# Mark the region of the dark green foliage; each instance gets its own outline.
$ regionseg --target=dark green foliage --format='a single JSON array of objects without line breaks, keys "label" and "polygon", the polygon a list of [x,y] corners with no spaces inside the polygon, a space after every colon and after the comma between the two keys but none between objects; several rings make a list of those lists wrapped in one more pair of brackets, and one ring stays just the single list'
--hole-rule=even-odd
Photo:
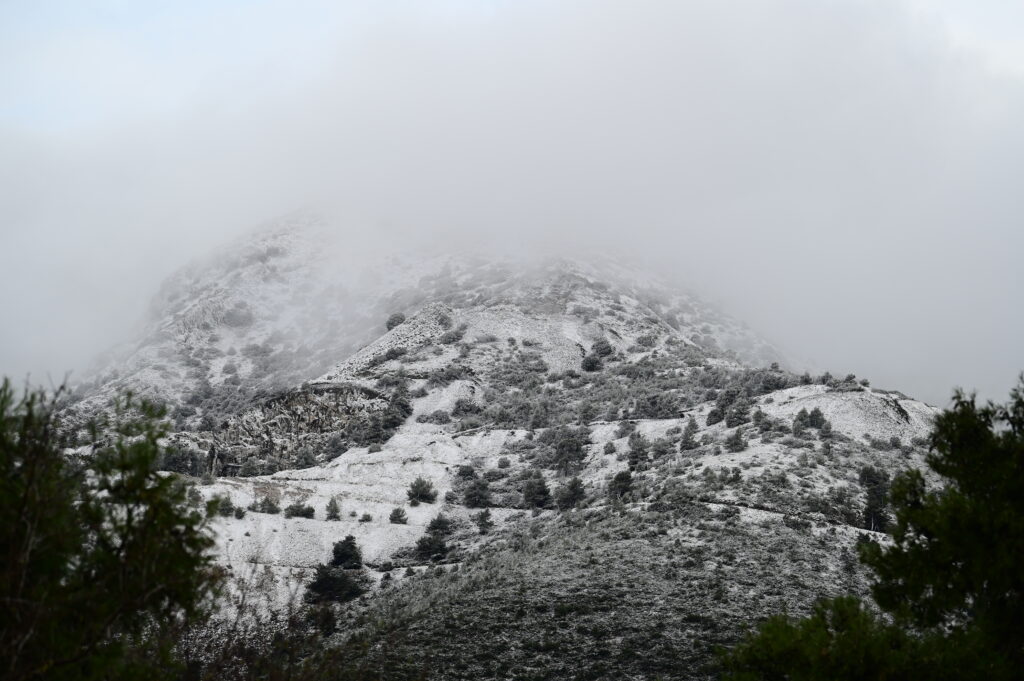
[{"label": "dark green foliage", "polygon": [[651,335],[643,335],[636,338],[636,345],[646,348],[653,348],[657,344],[657,340],[655,336]]},{"label": "dark green foliage", "polygon": [[409,518],[403,508],[397,507],[391,511],[389,518],[389,522],[393,524],[407,524]]},{"label": "dark green foliage", "polygon": [[648,442],[640,433],[635,432],[630,435],[628,442],[629,447],[628,460],[629,466],[631,471],[643,470],[648,461]]},{"label": "dark green foliage", "polygon": [[488,534],[494,525],[489,508],[484,510],[470,517],[477,526],[480,534]]},{"label": "dark green foliage", "polygon": [[426,414],[422,414],[417,417],[417,422],[422,423],[432,423],[440,425],[444,425],[451,422],[451,417],[449,413],[443,410],[436,410],[428,415]]},{"label": "dark green foliage", "polygon": [[443,387],[448,385],[454,381],[462,379],[470,375],[470,370],[462,364],[453,363],[442,368],[431,371],[427,377],[427,385],[433,387]]},{"label": "dark green foliage", "polygon": [[579,478],[574,477],[568,481],[555,492],[555,500],[556,504],[560,510],[567,510],[576,507],[585,497],[585,491],[582,483]]},{"label": "dark green foliage", "polygon": [[346,569],[359,569],[362,565],[362,561],[361,552],[352,535],[348,535],[342,540],[337,542],[333,545],[331,566]]},{"label": "dark green foliage", "polygon": [[406,321],[406,317],[403,313],[397,312],[389,316],[386,322],[386,327],[389,331],[395,328],[400,325]]},{"label": "dark green foliage", "polygon": [[313,507],[298,502],[291,504],[284,509],[284,514],[286,518],[300,517],[308,519],[312,519],[315,514]]},{"label": "dark green foliage", "polygon": [[735,401],[727,410],[725,414],[725,425],[729,428],[733,428],[749,422],[750,403],[746,399],[740,398]]},{"label": "dark green foliage", "polygon": [[709,412],[706,418],[706,425],[711,426],[724,420],[725,416],[724,411],[714,406]]},{"label": "dark green foliage", "polygon": [[350,419],[346,425],[343,432],[348,443],[355,446],[369,446],[386,442],[404,422],[412,412],[408,391],[400,385],[388,398],[386,406],[381,410],[369,413],[361,413]]},{"label": "dark green foliage", "polygon": [[727,680],[732,681],[857,681],[870,679],[903,680],[944,678],[937,677],[934,663],[926,664],[920,649],[921,644],[898,628],[883,624],[855,598],[845,597],[819,603],[811,617],[797,621],[780,616],[770,619],[761,626],[756,636],[736,648],[727,659]]},{"label": "dark green foliage", "polygon": [[416,554],[421,558],[426,560],[431,559],[443,558],[448,549],[444,536],[436,534],[426,534],[418,539],[416,545]]},{"label": "dark green foliage", "polygon": [[156,466],[164,454],[160,443],[167,433],[162,409],[127,399],[118,405],[113,423],[95,423],[89,428],[92,453],[78,462],[64,454],[53,405],[42,393],[29,393],[18,400],[6,380],[0,388],[0,655],[5,680],[145,679],[174,677],[175,667],[169,653],[179,625],[205,616],[218,579],[207,553],[212,544],[202,513],[186,505],[186,488],[177,477],[158,474]]},{"label": "dark green foliage", "polygon": [[415,506],[421,503],[432,503],[436,500],[437,492],[431,483],[419,476],[410,486],[407,495],[411,505]]},{"label": "dark green foliage", "polygon": [[747,443],[743,436],[742,430],[738,429],[725,441],[726,450],[735,453],[744,451],[747,447]]},{"label": "dark green foliage", "polygon": [[680,443],[680,449],[683,451],[688,451],[696,449],[699,446],[695,439],[695,436],[698,431],[698,426],[694,417],[690,416],[684,429]]},{"label": "dark green foliage", "polygon": [[248,510],[261,513],[272,514],[280,513],[281,510],[277,503],[269,497],[263,497],[259,502],[255,502],[248,507]]},{"label": "dark green foliage", "polygon": [[451,416],[456,418],[480,413],[481,409],[472,399],[464,398],[458,398],[454,404],[451,412]]},{"label": "dark green foliage", "polygon": [[675,418],[679,417],[679,406],[678,397],[673,393],[656,392],[639,395],[632,413],[633,418],[661,419]]},{"label": "dark green foliage", "polygon": [[442,514],[438,514],[428,525],[425,535],[418,540],[416,546],[416,554],[423,559],[434,559],[441,558],[447,553],[448,549],[445,539],[453,531],[453,524],[451,520]]},{"label": "dark green foliage", "polygon": [[207,455],[203,452],[197,450],[168,446],[163,452],[158,466],[159,470],[168,471],[198,477],[207,471]]},{"label": "dark green foliage", "polygon": [[458,342],[462,340],[465,334],[465,326],[461,326],[457,328],[449,330],[444,333],[438,338],[438,342],[442,344],[446,344],[450,345]]},{"label": "dark green foliage", "polygon": [[889,485],[889,476],[883,471],[869,466],[862,469],[859,476],[859,482],[864,487],[866,494],[866,502],[863,514],[863,528],[879,532],[884,532],[888,529],[890,518],[887,508],[887,504]]},{"label": "dark green foliage", "polygon": [[591,348],[592,354],[600,358],[607,357],[613,353],[613,347],[607,339],[602,338],[594,342]]},{"label": "dark green foliage", "polygon": [[523,499],[524,505],[528,508],[544,508],[550,503],[550,491],[546,483],[542,477],[532,477],[524,481],[523,488]]},{"label": "dark green foliage", "polygon": [[623,471],[616,474],[610,482],[608,488],[609,496],[615,499],[620,498],[631,491],[632,483],[632,477],[629,471]]},{"label": "dark green foliage", "polygon": [[340,508],[337,500],[332,497],[327,504],[325,510],[325,518],[329,521],[340,521]]},{"label": "dark green foliage", "polygon": [[366,590],[358,571],[325,565],[318,565],[313,579],[306,589],[305,600],[309,603],[340,603],[350,601],[362,595]]},{"label": "dark green foliage", "polygon": [[921,629],[948,627],[985,651],[994,669],[1016,674],[1024,667],[1024,570],[1020,564],[1024,552],[1024,378],[1005,405],[976,406],[974,398],[956,393],[953,407],[937,417],[927,464],[951,483],[939,489],[927,489],[920,471],[911,471],[895,477],[890,495],[895,514],[892,546],[865,545],[861,556],[879,577],[872,592],[880,606]]},{"label": "dark green foliage", "polygon": [[450,518],[442,514],[439,514],[433,519],[429,523],[426,530],[428,534],[435,534],[441,536],[448,536],[453,530],[453,523]]},{"label": "dark green foliage", "polygon": [[585,459],[586,453],[584,449],[584,444],[586,440],[577,433],[574,433],[559,440],[555,447],[555,468],[564,474],[568,473],[576,469],[582,462]]},{"label": "dark green foliage", "polygon": [[464,504],[469,508],[486,508],[491,505],[490,487],[488,481],[484,479],[475,479],[469,485],[464,492],[463,499]]},{"label": "dark green foliage", "polygon": [[[1024,378],[1007,405],[977,406],[974,399],[957,392],[953,407],[937,417],[926,462],[946,483],[929,490],[920,471],[910,470],[895,477],[890,495],[895,515],[889,544],[866,541],[860,544],[861,559],[877,576],[871,591],[877,604],[892,619],[883,621],[849,597],[821,603],[811,618],[796,622],[778,618],[769,621],[758,634],[734,650],[725,660],[732,680],[775,679],[839,680],[870,679],[980,679],[1006,681],[1019,678],[1024,662],[1024,576],[1019,557],[1024,554]],[[885,475],[868,467],[861,472],[862,483],[870,489],[884,487]]]},{"label": "dark green foliage", "polygon": [[827,422],[820,408],[814,407],[808,416],[807,425],[813,428],[819,429]]},{"label": "dark green foliage", "polygon": [[307,448],[302,448],[296,453],[294,458],[291,463],[291,466],[296,469],[300,469],[309,468],[316,465],[316,458],[312,451]]},{"label": "dark green foliage", "polygon": [[595,354],[588,354],[583,358],[581,367],[584,371],[591,372],[602,370],[602,363],[600,357]]},{"label": "dark green foliage", "polygon": [[221,517],[230,517],[234,515],[235,508],[229,496],[221,496],[214,499],[215,504],[210,506],[209,510],[214,511]]}]

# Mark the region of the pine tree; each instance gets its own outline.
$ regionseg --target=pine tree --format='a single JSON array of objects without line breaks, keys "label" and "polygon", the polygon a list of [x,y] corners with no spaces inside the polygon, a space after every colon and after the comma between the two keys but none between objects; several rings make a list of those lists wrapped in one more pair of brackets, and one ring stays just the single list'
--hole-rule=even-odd
[{"label": "pine tree", "polygon": [[326,520],[331,521],[340,521],[340,508],[336,499],[332,497],[326,505]]},{"label": "pine tree", "polygon": [[807,425],[813,428],[820,429],[826,422],[823,412],[818,407],[814,407],[808,416]]},{"label": "pine tree", "polygon": [[485,479],[479,478],[470,483],[467,487],[463,495],[463,502],[466,507],[471,508],[487,508],[491,502],[489,482]]},{"label": "pine tree", "polygon": [[630,492],[632,484],[632,477],[629,471],[621,471],[615,475],[609,484],[608,488],[609,496],[615,499],[620,498]]},{"label": "pine tree", "polygon": [[[848,681],[863,679],[1011,680],[1019,678],[1024,664],[1024,578],[1020,558],[1024,553],[1024,376],[1006,405],[977,406],[975,399],[956,392],[953,407],[937,417],[926,462],[945,482],[929,490],[919,469],[901,473],[891,484],[890,501],[895,513],[888,543],[865,542],[860,546],[861,559],[876,574],[871,594],[887,618],[883,619],[851,596],[820,602],[811,617],[797,621],[781,616],[768,620],[756,634],[725,656],[728,681],[745,681],[777,679]],[[861,473],[863,481],[878,488],[885,475],[873,470]]]},{"label": "pine tree", "polygon": [[407,493],[410,505],[415,506],[422,502],[427,503],[433,503],[436,499],[437,493],[432,484],[421,477],[417,477],[412,483]]},{"label": "pine tree", "polygon": [[342,540],[335,543],[333,547],[331,566],[338,567],[345,569],[357,569],[361,567],[362,563],[361,552],[356,543],[354,536],[348,535]]},{"label": "pine tree", "polygon": [[40,392],[17,397],[6,380],[0,386],[0,561],[0,654],[4,679],[93,680],[116,678],[162,678],[175,667],[171,654],[172,638],[182,625],[205,618],[219,579],[208,550],[213,546],[205,514],[187,503],[186,487],[178,476],[157,472],[168,430],[164,410],[152,404],[125,399],[115,403],[112,421],[89,424],[91,455],[78,462],[65,454],[55,415],[57,404]]},{"label": "pine tree", "polygon": [[523,501],[527,508],[543,508],[547,506],[550,501],[550,491],[544,479],[539,477],[535,477],[525,480],[523,488]]},{"label": "pine tree", "polygon": [[485,510],[473,515],[472,518],[479,530],[480,534],[488,534],[494,526],[494,523],[491,517],[491,513],[489,509],[485,509]]},{"label": "pine tree", "polygon": [[684,429],[680,444],[680,449],[683,451],[688,451],[697,449],[699,445],[695,439],[695,436],[698,431],[698,425],[694,417],[690,416]]},{"label": "pine tree", "polygon": [[574,477],[556,491],[555,496],[556,504],[560,510],[567,510],[576,507],[585,497],[585,491],[582,482],[579,478]]},{"label": "pine tree", "polygon": [[628,442],[629,446],[628,461],[631,472],[632,471],[642,470],[648,459],[648,444],[646,439],[638,432],[633,432],[630,436]]}]

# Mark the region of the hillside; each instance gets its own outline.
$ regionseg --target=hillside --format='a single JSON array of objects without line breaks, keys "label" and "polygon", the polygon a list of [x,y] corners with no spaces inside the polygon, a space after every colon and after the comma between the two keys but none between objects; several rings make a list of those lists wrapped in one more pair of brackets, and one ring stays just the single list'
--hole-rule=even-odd
[{"label": "hillside", "polygon": [[[713,647],[731,642],[757,619],[782,610],[804,612],[816,597],[867,588],[853,548],[858,538],[883,527],[885,510],[869,502],[894,472],[921,464],[934,409],[899,393],[874,389],[852,377],[798,375],[785,370],[782,354],[739,323],[646,274],[604,261],[489,259],[469,256],[393,257],[359,271],[337,268],[315,222],[297,220],[272,226],[167,282],[144,337],[76,391],[71,420],[103,410],[112,395],[129,388],[171,404],[176,429],[166,467],[195,479],[195,499],[225,498],[236,511],[217,520],[218,560],[235,575],[250,580],[254,566],[273,601],[302,588],[338,541],[351,534],[361,548],[369,594],[336,609],[343,623],[333,641],[356,660],[401,679],[428,669],[438,678],[704,678],[713,672]],[[436,500],[412,505],[406,491],[420,477],[437,491]],[[454,523],[427,551],[420,542],[439,513]],[[265,511],[295,505],[312,507],[312,519]],[[483,533],[475,519],[486,506],[494,526]],[[331,499],[340,507],[339,519],[326,518]],[[408,521],[388,520],[399,507]]]}]

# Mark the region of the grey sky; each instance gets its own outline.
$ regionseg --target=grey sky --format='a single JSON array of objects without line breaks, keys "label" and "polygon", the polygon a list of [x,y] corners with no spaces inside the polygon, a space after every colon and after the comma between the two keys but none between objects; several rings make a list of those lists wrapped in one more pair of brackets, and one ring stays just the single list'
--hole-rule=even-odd
[{"label": "grey sky", "polygon": [[0,373],[59,376],[130,333],[162,277],[183,263],[272,215],[310,205],[333,213],[355,249],[382,238],[526,243],[540,252],[589,246],[641,256],[717,301],[798,357],[942,404],[953,385],[979,388],[985,396],[1002,397],[1024,364],[1021,261],[1024,245],[1018,186],[1024,174],[1024,16],[1011,2],[839,0],[617,1],[249,2],[0,2]]}]

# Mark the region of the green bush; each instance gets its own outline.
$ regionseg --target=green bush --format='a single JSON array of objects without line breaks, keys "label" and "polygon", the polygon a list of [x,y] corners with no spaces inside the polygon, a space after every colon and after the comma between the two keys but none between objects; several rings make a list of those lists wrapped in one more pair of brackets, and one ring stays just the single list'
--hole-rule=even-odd
[{"label": "green bush", "polygon": [[592,372],[598,371],[602,369],[602,363],[599,357],[595,354],[588,354],[583,358],[581,367],[583,371]]},{"label": "green bush", "polygon": [[490,487],[486,479],[477,479],[472,481],[466,489],[463,496],[463,502],[466,507],[471,508],[487,508],[491,503]]},{"label": "green bush", "polygon": [[486,509],[472,516],[473,521],[477,526],[480,534],[488,534],[494,526],[494,523],[491,517],[491,513],[489,509]]},{"label": "green bush", "polygon": [[403,508],[398,507],[393,509],[389,516],[389,522],[393,524],[407,524],[409,518]]},{"label": "green bush", "polygon": [[269,497],[263,497],[260,501],[255,502],[248,507],[248,510],[261,513],[272,514],[278,514],[281,510],[279,506]]},{"label": "green bush", "polygon": [[602,338],[594,342],[591,348],[592,354],[600,358],[609,356],[614,352],[613,347],[607,339]]},{"label": "green bush", "polygon": [[313,519],[315,513],[313,507],[298,502],[291,504],[284,509],[284,514],[286,518],[300,517],[308,519]]},{"label": "green bush", "polygon": [[427,534],[418,539],[416,545],[416,553],[420,558],[425,559],[441,558],[447,553],[448,549],[447,545],[443,536],[432,534]]},{"label": "green bush", "polygon": [[421,477],[417,477],[413,482],[407,492],[407,496],[412,506],[416,506],[420,503],[434,503],[437,497],[437,492],[431,483]]},{"label": "green bush", "polygon": [[336,499],[332,497],[328,502],[325,509],[325,518],[329,521],[340,521],[340,507]]},{"label": "green bush", "polygon": [[442,514],[439,514],[427,525],[427,533],[442,536],[447,536],[453,531],[454,525],[451,519]]},{"label": "green bush", "polygon": [[560,510],[566,510],[577,507],[585,497],[585,491],[582,482],[579,478],[574,477],[556,491],[555,496],[555,500],[556,504]]},{"label": "green bush", "polygon": [[313,579],[306,589],[305,600],[309,603],[339,603],[353,600],[363,594],[366,590],[358,572],[321,564],[317,568]]},{"label": "green bush", "polygon": [[392,330],[406,321],[406,317],[403,313],[397,312],[389,316],[386,322],[386,327],[388,331]]},{"label": "green bush", "polygon": [[631,491],[632,483],[632,476],[628,470],[617,473],[610,482],[608,488],[609,496],[615,499],[621,498]]},{"label": "green bush", "polygon": [[741,430],[737,428],[732,435],[725,440],[726,449],[730,452],[736,453],[744,451],[747,447],[747,443]]},{"label": "green bush", "polygon": [[331,566],[346,569],[359,569],[362,565],[362,561],[361,552],[355,540],[354,536],[348,535],[342,540],[333,544]]},{"label": "green bush", "polygon": [[524,505],[528,508],[544,508],[550,503],[550,491],[544,479],[539,477],[534,477],[526,480],[523,486],[523,499]]}]

